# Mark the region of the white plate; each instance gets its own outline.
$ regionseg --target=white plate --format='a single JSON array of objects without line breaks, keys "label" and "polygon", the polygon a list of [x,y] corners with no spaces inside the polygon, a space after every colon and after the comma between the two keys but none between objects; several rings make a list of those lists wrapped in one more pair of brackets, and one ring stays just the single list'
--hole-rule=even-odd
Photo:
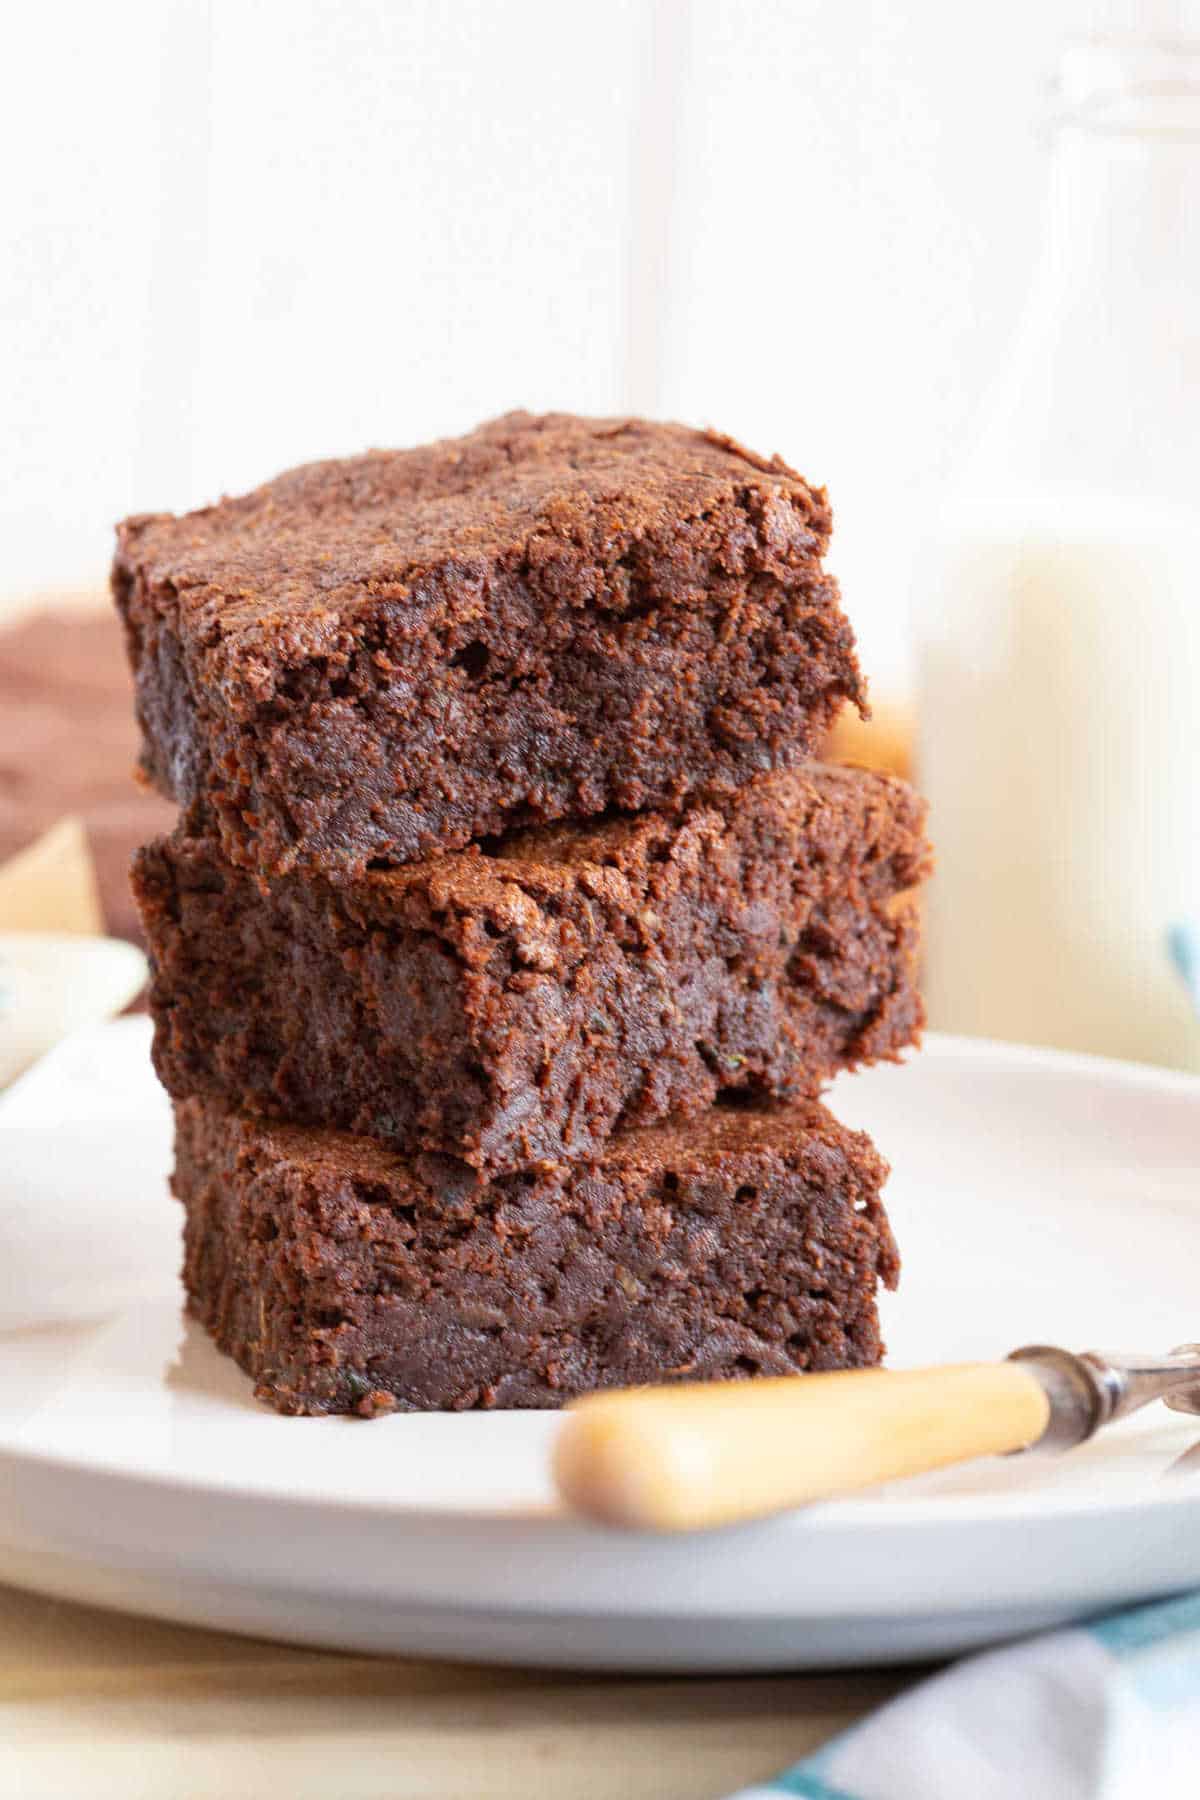
[{"label": "white plate", "polygon": [[[0,1103],[0,1578],[58,1594],[226,1628],[359,1649],[636,1670],[758,1669],[888,1661],[953,1651],[1200,1580],[1200,1423],[1158,1407],[1059,1462],[1001,1458],[739,1530],[684,1539],[628,1538],[584,1527],[557,1512],[545,1475],[553,1414],[392,1417],[378,1422],[282,1420],[253,1403],[248,1384],[179,1313],[176,1216],[163,1191],[169,1152],[166,1109],[146,1066],[145,1021],[127,1020],[78,1036],[37,1067]],[[837,1089],[835,1110],[873,1133],[895,1166],[889,1202],[907,1264],[901,1295],[884,1303],[893,1364],[999,1355],[1025,1340],[1162,1349],[1200,1333],[1200,1082],[1148,1070],[1003,1046],[937,1039],[910,1065],[863,1073]]]}]

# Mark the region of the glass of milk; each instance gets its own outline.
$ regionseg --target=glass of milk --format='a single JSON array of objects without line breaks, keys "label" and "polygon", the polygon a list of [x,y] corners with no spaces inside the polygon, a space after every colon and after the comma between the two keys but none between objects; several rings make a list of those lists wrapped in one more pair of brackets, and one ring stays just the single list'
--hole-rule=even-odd
[{"label": "glass of milk", "polygon": [[940,868],[930,891],[926,986],[934,1026],[1200,1069],[1200,1022],[1169,947],[1200,933],[1200,47],[1122,41],[1086,44],[1066,55],[1042,261],[1023,323],[977,440],[918,572],[920,779],[930,799]]}]

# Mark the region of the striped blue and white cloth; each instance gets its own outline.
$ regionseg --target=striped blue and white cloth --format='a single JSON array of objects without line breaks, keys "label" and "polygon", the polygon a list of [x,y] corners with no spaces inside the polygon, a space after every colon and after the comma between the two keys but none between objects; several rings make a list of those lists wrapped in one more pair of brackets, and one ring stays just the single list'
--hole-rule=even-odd
[{"label": "striped blue and white cloth", "polygon": [[1045,1634],[1011,1647],[969,1657],[913,1689],[767,1784],[746,1788],[729,1800],[1071,1800],[1196,1800],[1200,1793],[1200,1595],[1188,1595],[1124,1611],[1085,1625]]}]

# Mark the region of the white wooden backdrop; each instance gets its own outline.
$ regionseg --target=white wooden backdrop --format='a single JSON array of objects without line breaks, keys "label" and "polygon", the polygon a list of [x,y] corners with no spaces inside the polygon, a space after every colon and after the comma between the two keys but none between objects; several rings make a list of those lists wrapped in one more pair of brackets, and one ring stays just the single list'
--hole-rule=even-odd
[{"label": "white wooden backdrop", "polygon": [[43,0],[7,13],[0,64],[0,164],[5,246],[0,262],[0,595],[94,583],[106,569],[112,520],[130,510],[183,507],[250,484],[299,459],[453,432],[510,406],[646,411],[719,424],[829,482],[837,516],[836,561],[872,667],[886,684],[904,681],[906,604],[917,523],[952,463],[1028,282],[1042,189],[1046,85],[1064,35],[1090,23],[1089,0],[1013,0],[999,9],[939,0],[307,0]]}]

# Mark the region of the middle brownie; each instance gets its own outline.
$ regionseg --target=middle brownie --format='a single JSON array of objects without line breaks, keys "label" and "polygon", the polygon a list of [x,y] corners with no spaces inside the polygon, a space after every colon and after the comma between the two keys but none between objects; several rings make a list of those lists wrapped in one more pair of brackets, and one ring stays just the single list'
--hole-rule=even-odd
[{"label": "middle brownie", "polygon": [[895,1055],[918,1035],[923,1016],[915,981],[916,913],[911,890],[927,872],[923,803],[903,782],[872,773],[808,764],[671,816],[649,813],[582,826],[549,826],[332,886],[310,877],[285,876],[265,895],[207,839],[179,832],[138,852],[132,876],[152,955],[156,1070],[174,1098],[210,1097],[278,1119],[361,1132],[408,1154],[426,1150],[455,1156],[490,1176],[596,1152],[618,1128],[704,1110],[722,1088],[810,1094],[840,1068]]}]

